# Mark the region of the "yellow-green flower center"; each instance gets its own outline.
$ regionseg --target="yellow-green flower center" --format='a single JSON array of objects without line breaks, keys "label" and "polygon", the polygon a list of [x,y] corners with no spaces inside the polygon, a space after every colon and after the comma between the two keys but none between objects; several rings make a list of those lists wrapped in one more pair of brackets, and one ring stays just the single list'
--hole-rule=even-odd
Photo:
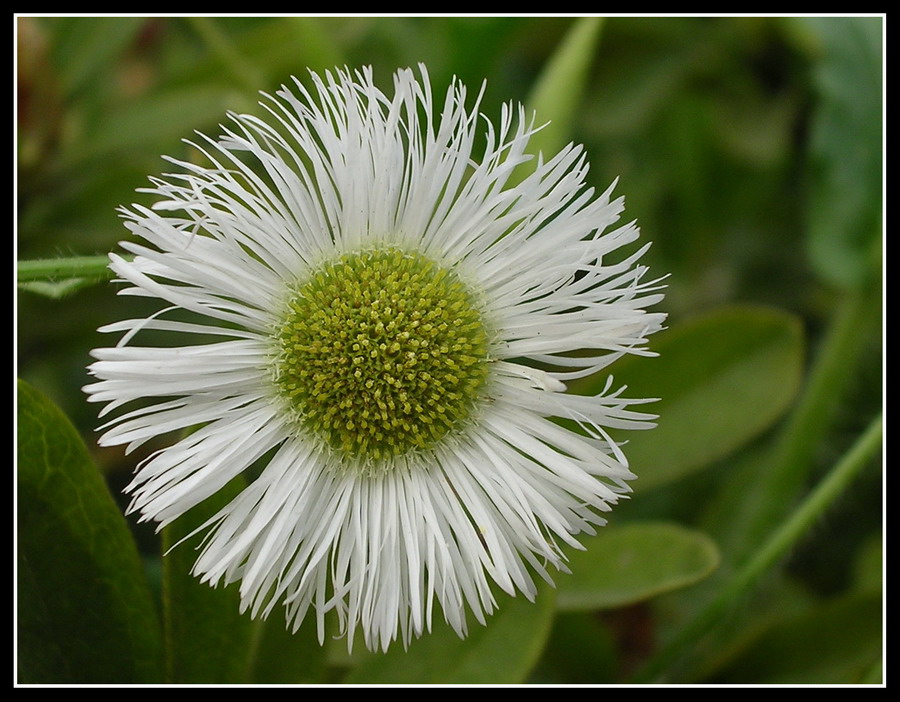
[{"label": "yellow-green flower center", "polygon": [[292,289],[283,319],[275,332],[275,384],[301,426],[322,440],[343,457],[369,463],[433,446],[468,419],[488,377],[488,333],[472,293],[454,272],[421,255],[390,248],[353,252],[320,266]]}]

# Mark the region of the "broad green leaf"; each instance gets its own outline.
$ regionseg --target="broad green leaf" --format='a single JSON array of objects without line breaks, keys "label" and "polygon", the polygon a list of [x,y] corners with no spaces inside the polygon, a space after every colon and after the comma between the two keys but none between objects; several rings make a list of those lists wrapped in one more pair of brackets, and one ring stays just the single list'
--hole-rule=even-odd
[{"label": "broad green leaf", "polygon": [[690,585],[709,575],[719,564],[719,554],[713,541],[702,532],[690,530],[673,523],[642,522],[602,529],[597,535],[581,540],[586,550],[571,552],[568,565],[573,574],[559,579],[558,608],[562,611],[579,611],[614,608],[645,600],[660,594]]},{"label": "broad green leaf", "polygon": [[[715,537],[730,563],[738,563],[749,556],[790,512],[808,488],[816,456],[833,440],[835,412],[851,384],[857,383],[862,374],[862,353],[872,341],[875,320],[880,319],[879,286],[866,289],[848,291],[833,314],[826,332],[817,349],[802,392],[788,417],[771,442],[758,443],[733,462],[716,496],[706,505],[708,529]],[[880,391],[870,388],[879,397]]]},{"label": "broad green leaf", "polygon": [[659,416],[658,425],[650,431],[630,432],[624,450],[638,479],[634,488],[640,491],[678,479],[727,455],[764,431],[787,409],[796,393],[802,378],[804,343],[799,320],[785,312],[757,307],[732,307],[718,310],[676,325],[654,337],[651,348],[660,354],[658,358],[629,357],[621,359],[611,368],[617,386],[627,385],[626,397],[661,399],[646,408]]},{"label": "broad green leaf", "polygon": [[844,286],[859,285],[870,273],[872,265],[870,252],[881,230],[883,77],[882,19],[877,17],[832,17],[828,18],[806,18],[803,22],[818,41],[821,54],[814,76],[820,102],[812,122],[809,146],[810,184],[808,211],[809,232],[808,243],[811,260],[818,274],[829,282]]},{"label": "broad green leaf", "polygon": [[327,652],[325,646],[321,645],[318,640],[315,617],[309,614],[297,632],[293,633],[286,623],[281,608],[276,608],[266,621],[259,623],[260,629],[257,633],[257,640],[253,653],[253,665],[248,682],[262,684],[291,684],[320,683],[325,681],[327,662]]},{"label": "broad green leaf", "polygon": [[168,682],[188,684],[224,684],[247,683],[283,684],[322,682],[325,670],[325,652],[317,640],[315,620],[307,620],[295,635],[288,629],[281,608],[276,608],[267,620],[253,621],[248,613],[240,614],[240,598],[237,584],[212,588],[190,573],[206,531],[193,533],[238,494],[247,485],[244,477],[238,477],[217,493],[163,529],[163,590],[167,646],[166,657]]},{"label": "broad green leaf", "polygon": [[539,76],[526,102],[529,109],[535,110],[538,124],[550,121],[531,140],[529,148],[532,153],[543,152],[545,161],[555,155],[571,138],[572,123],[577,109],[582,100],[590,65],[595,53],[604,19],[600,17],[584,17],[576,21]]},{"label": "broad green leaf", "polygon": [[151,683],[161,681],[161,628],[133,539],[125,521],[75,429],[54,403],[21,380],[18,387],[18,671],[20,683]]},{"label": "broad green leaf", "polygon": [[166,635],[166,675],[168,683],[205,684],[246,682],[254,623],[248,613],[241,615],[239,611],[240,599],[237,584],[213,588],[191,575],[191,569],[199,554],[197,550],[206,532],[193,533],[238,494],[245,484],[243,477],[237,477],[221,490],[165,528],[162,533],[164,622]]},{"label": "broad green leaf", "polygon": [[534,604],[521,596],[514,598],[504,595],[498,597],[499,608],[487,621],[487,627],[470,620],[467,639],[461,639],[442,621],[434,621],[432,632],[411,643],[407,652],[398,642],[385,654],[374,654],[351,672],[344,682],[370,684],[515,684],[524,681],[540,655],[549,635],[553,617],[555,594],[549,587],[542,587]]},{"label": "broad green leaf", "polygon": [[856,595],[845,597],[818,607],[804,615],[784,620],[763,635],[739,658],[717,676],[716,682],[787,684],[847,684],[863,682],[882,655],[882,606],[880,594]]}]

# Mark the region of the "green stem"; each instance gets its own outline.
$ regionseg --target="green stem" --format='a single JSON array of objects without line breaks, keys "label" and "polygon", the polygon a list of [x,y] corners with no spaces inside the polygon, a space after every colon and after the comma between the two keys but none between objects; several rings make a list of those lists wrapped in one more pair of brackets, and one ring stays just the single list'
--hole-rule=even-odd
[{"label": "green stem", "polygon": [[188,21],[210,50],[237,81],[254,94],[264,86],[263,80],[259,71],[242,56],[230,39],[210,17],[187,17]]},{"label": "green stem", "polygon": [[[872,314],[873,300],[868,290],[851,291],[844,297],[822,346],[818,360],[810,375],[807,387],[786,426],[776,447],[776,464],[780,467],[799,466],[796,470],[774,470],[772,489],[775,494],[796,495],[806,482],[815,451],[828,431],[838,400],[856,368],[860,350],[869,339],[868,331],[874,318]],[[764,524],[767,520],[761,514],[759,522]]]},{"label": "green stem", "polygon": [[108,268],[109,260],[108,255],[36,260],[17,261],[17,282],[21,283],[38,281],[59,280],[78,278],[88,278],[109,279],[113,277],[113,272]]},{"label": "green stem", "polygon": [[656,682],[671,664],[677,661],[719,621],[738,599],[748,592],[754,583],[780,560],[843,492],[881,447],[883,435],[883,416],[879,415],[841,460],[759,550],[726,584],[715,599],[681,630],[676,637],[635,676],[635,682]]},{"label": "green stem", "polygon": [[732,515],[725,532],[717,536],[724,553],[730,554],[731,563],[739,564],[762,543],[774,524],[781,522],[803,490],[809,479],[815,452],[824,439],[831,425],[836,409],[859,365],[860,352],[870,340],[873,322],[878,318],[878,286],[870,285],[846,293],[841,300],[822,343],[801,396],[778,437],[765,469],[755,476],[752,485],[746,489],[742,512]]}]

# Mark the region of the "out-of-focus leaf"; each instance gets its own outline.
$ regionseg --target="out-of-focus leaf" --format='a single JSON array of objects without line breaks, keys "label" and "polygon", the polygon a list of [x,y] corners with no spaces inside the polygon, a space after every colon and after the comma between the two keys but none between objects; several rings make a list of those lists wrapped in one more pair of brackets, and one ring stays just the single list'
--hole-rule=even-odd
[{"label": "out-of-focus leaf", "polygon": [[[195,137],[194,129],[206,129],[220,121],[225,121],[227,109],[239,110],[251,107],[248,99],[223,88],[195,87],[152,96],[110,112],[77,151],[66,154],[64,162],[67,167],[81,163],[83,159],[103,157],[120,150],[157,148],[161,151],[171,152],[180,139]],[[216,127],[210,136],[217,136],[220,131]]]},{"label": "out-of-focus leaf", "polygon": [[293,633],[286,623],[281,609],[276,608],[267,620],[258,624],[262,627],[254,653],[254,661],[249,682],[263,684],[293,684],[320,683],[325,681],[327,661],[327,650],[324,645],[319,644],[314,616],[308,616],[297,632]]},{"label": "out-of-focus leaf", "polygon": [[615,640],[609,628],[594,613],[559,613],[555,619],[550,637],[541,660],[530,682],[541,684],[601,684],[614,682],[618,659]]},{"label": "out-of-focus leaf", "polygon": [[182,541],[214,515],[241,491],[246,483],[240,475],[214,495],[163,529],[163,593],[166,640],[166,676],[168,682],[187,684],[246,683],[254,624],[249,614],[239,614],[240,597],[237,584],[213,588],[191,575],[191,569],[198,555],[197,548],[203,537],[202,532]]},{"label": "out-of-focus leaf", "polygon": [[821,57],[815,73],[815,82],[819,96],[819,105],[812,124],[809,146],[811,172],[808,212],[809,232],[808,243],[811,260],[818,274],[831,283],[846,286],[858,285],[871,273],[871,249],[880,232],[882,181],[882,129],[883,91],[882,68],[883,54],[881,17],[832,17],[827,18],[807,18],[803,20],[818,40]]},{"label": "out-of-focus leaf", "polygon": [[802,616],[784,620],[763,635],[740,657],[718,675],[716,681],[721,682],[784,684],[846,684],[862,682],[882,655],[882,608],[880,594],[849,596],[823,605]]},{"label": "out-of-focus leaf", "polygon": [[874,663],[870,669],[863,674],[859,681],[860,684],[883,684],[884,680],[883,669],[883,659],[879,659]]},{"label": "out-of-focus leaf", "polygon": [[[309,69],[319,72],[347,65],[338,36],[364,29],[367,18],[341,17],[275,17],[269,18],[217,17],[215,26],[230,43],[241,61],[246,61],[257,75],[256,80],[262,80],[252,89],[269,91],[283,82],[289,82],[292,75],[304,80]],[[199,53],[191,31],[191,41],[171,52],[172,72],[177,83],[186,86],[223,84],[221,57],[204,45]],[[185,18],[176,22],[182,26],[190,23]]]},{"label": "out-of-focus leaf", "polygon": [[788,146],[793,135],[798,99],[793,93],[774,97],[742,96],[727,103],[714,103],[712,113],[715,123],[714,135],[732,155],[759,167],[770,167],[784,159],[790,152]]},{"label": "out-of-focus leaf", "polygon": [[92,80],[116,65],[116,58],[134,37],[146,19],[141,17],[127,17],[74,17],[54,18],[52,25],[53,58],[58,68],[60,80],[65,92],[70,95],[88,88]]},{"label": "out-of-focus leaf", "polygon": [[876,534],[864,543],[860,549],[854,565],[854,589],[860,592],[882,592],[884,580],[884,562],[883,539],[882,534]]},{"label": "out-of-focus leaf", "polygon": [[[719,629],[697,646],[691,660],[679,671],[679,679],[684,682],[716,681],[720,673],[743,655],[769,630],[785,621],[800,618],[822,603],[803,583],[782,574],[772,574],[767,582],[764,594],[758,595],[730,613]],[[708,599],[721,591],[722,584],[733,571],[725,560],[726,553],[722,552],[723,561],[713,575],[689,590],[680,591],[665,599],[661,607],[666,613],[668,631],[675,629],[695,615]]]},{"label": "out-of-focus leaf", "polygon": [[586,550],[571,553],[568,565],[573,574],[559,579],[558,608],[562,611],[582,611],[617,607],[638,602],[695,583],[710,574],[718,565],[719,555],[715,545],[704,533],[687,529],[672,523],[640,522],[602,530],[596,535],[582,540]]},{"label": "out-of-focus leaf", "polygon": [[532,153],[543,152],[545,161],[556,154],[571,138],[573,118],[583,97],[588,70],[595,53],[604,19],[599,17],[585,17],[576,21],[541,73],[526,102],[529,109],[535,110],[538,124],[550,121],[531,140],[529,148]]},{"label": "out-of-focus leaf", "polygon": [[613,368],[616,385],[627,385],[626,397],[661,398],[649,408],[659,415],[658,426],[650,431],[630,433],[624,450],[639,479],[634,485],[637,491],[658,486],[681,477],[727,455],[769,427],[788,407],[801,382],[804,345],[799,320],[785,312],[755,307],[734,307],[720,309],[674,326],[654,337],[652,348],[660,354],[658,358],[623,357]]},{"label": "out-of-focus leaf", "polygon": [[18,666],[20,683],[149,683],[161,681],[161,643],[160,626],[132,536],[107,487],[73,426],[51,401],[20,380],[18,391]]},{"label": "out-of-focus leaf", "polygon": [[[302,57],[295,55],[295,72],[301,61],[307,69],[320,72],[345,65],[346,61],[336,42],[332,38],[328,18],[305,16],[298,16],[287,19],[288,29],[291,33],[292,45],[297,48],[302,48]],[[257,36],[256,41],[261,41]]]},{"label": "out-of-focus leaf", "polygon": [[262,73],[257,66],[236,48],[229,34],[220,27],[218,19],[207,16],[193,16],[185,18],[202,41],[205,47],[216,60],[220,67],[231,80],[235,81],[251,92],[258,90],[263,83]]},{"label": "out-of-focus leaf", "polygon": [[422,684],[514,684],[524,681],[543,650],[552,625],[555,597],[552,589],[542,586],[534,604],[521,596],[514,598],[504,595],[498,596],[499,609],[487,621],[487,627],[471,622],[467,638],[461,640],[445,622],[435,622],[431,633],[411,643],[407,652],[397,643],[385,654],[374,654],[351,672],[345,681],[349,683]]},{"label": "out-of-focus leaf", "polygon": [[244,683],[286,684],[323,682],[325,668],[325,650],[318,642],[314,620],[310,619],[294,634],[288,629],[281,609],[276,608],[267,620],[252,621],[249,613],[239,614],[240,598],[237,584],[213,588],[191,575],[190,571],[198,555],[197,549],[203,538],[203,531],[179,543],[212,517],[245,487],[246,479],[237,477],[221,490],[162,530],[164,549],[170,549],[163,559],[163,582],[167,639],[167,676],[170,682],[215,684]]},{"label": "out-of-focus leaf", "polygon": [[629,52],[611,53],[609,64],[603,63],[594,77],[595,94],[591,96],[587,111],[580,118],[590,133],[607,138],[624,139],[647,128],[648,123],[667,105],[671,103],[680,88],[697,64],[699,51],[696,45],[686,47],[674,45],[658,48],[654,42],[645,41],[642,53]]}]

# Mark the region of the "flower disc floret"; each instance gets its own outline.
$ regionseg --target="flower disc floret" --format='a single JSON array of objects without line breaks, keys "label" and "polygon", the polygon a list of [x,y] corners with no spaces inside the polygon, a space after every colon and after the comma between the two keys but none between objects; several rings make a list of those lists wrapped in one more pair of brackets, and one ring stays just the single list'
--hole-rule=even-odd
[{"label": "flower disc floret", "polygon": [[318,268],[292,291],[282,322],[274,334],[276,350],[275,384],[301,425],[345,458],[369,463],[432,447],[469,417],[488,376],[488,333],[472,294],[455,273],[420,254],[389,248],[347,254]]},{"label": "flower disc floret", "polygon": [[125,294],[158,299],[158,311],[102,327],[123,337],[93,353],[89,399],[104,405],[103,446],[154,447],[129,484],[130,510],[165,527],[245,474],[248,482],[204,527],[204,541],[192,572],[211,585],[238,583],[242,610],[263,618],[281,604],[293,631],[313,617],[321,643],[329,620],[352,648],[357,631],[373,651],[429,632],[437,611],[460,636],[494,611],[500,591],[535,598],[540,581],[565,568],[565,547],[578,548],[577,534],[594,532],[634,480],[619,432],[650,428],[653,418],[610,377],[591,381],[597,394],[567,393],[567,383],[602,373],[626,354],[650,355],[647,338],[662,327],[666,314],[648,309],[662,300],[661,282],[647,277],[636,223],[620,223],[624,200],[590,188],[585,151],[572,143],[556,154],[531,157],[529,140],[539,125],[522,106],[506,105],[496,121],[481,116],[481,91],[473,97],[459,80],[435,96],[423,68],[396,72],[390,94],[377,88],[371,68],[313,74],[264,98],[264,116],[234,114],[220,137],[198,137],[199,158],[174,162],[178,172],[152,179],[153,206],[131,205],[120,210],[132,235],[109,260]]}]

